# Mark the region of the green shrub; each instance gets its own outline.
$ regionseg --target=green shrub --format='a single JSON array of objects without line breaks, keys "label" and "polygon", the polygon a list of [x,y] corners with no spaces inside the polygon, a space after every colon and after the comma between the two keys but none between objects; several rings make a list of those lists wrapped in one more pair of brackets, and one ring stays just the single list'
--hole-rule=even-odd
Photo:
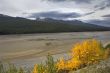
[{"label": "green shrub", "polygon": [[46,63],[47,69],[47,73],[57,73],[57,69],[53,58],[52,56],[48,54]]},{"label": "green shrub", "polygon": [[18,73],[25,73],[23,68],[19,67],[21,68],[18,70]]},{"label": "green shrub", "polygon": [[46,65],[41,64],[37,65],[37,63],[34,67],[33,73],[57,73],[57,70],[56,65],[52,56],[48,54],[47,56]]},{"label": "green shrub", "polygon": [[5,73],[5,72],[2,62],[0,60],[0,73]]},{"label": "green shrub", "polygon": [[9,64],[8,71],[7,69],[6,73],[17,73],[18,71],[16,67],[15,68],[14,64]]}]

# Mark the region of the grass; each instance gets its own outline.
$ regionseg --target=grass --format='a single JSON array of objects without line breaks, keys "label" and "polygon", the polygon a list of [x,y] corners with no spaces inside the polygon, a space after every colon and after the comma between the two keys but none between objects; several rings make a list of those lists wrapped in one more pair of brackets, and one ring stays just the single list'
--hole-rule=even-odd
[{"label": "grass", "polygon": [[[84,68],[80,69],[76,71],[72,71],[68,73],[70,73],[110,73],[110,58],[108,59],[107,59],[103,61],[102,60],[99,64],[88,66]],[[9,64],[11,65],[9,66],[10,68],[9,67],[7,71],[3,66],[2,62],[0,62],[0,73],[32,73],[32,70],[26,70],[26,71],[22,68],[17,69],[13,64]],[[39,66],[39,71],[41,70],[42,66],[43,66],[45,65],[41,64]],[[61,72],[63,73],[67,73],[69,72],[65,70],[66,71]],[[58,72],[53,72],[56,73]],[[42,72],[38,72],[40,73]],[[49,73],[49,72],[48,71],[48,73]],[[59,71],[59,73],[60,73],[60,72]]]}]

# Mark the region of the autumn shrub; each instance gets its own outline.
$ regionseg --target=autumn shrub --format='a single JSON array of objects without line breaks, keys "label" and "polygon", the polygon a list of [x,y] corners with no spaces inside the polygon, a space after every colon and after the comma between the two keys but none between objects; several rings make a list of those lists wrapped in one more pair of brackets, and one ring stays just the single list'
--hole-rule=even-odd
[{"label": "autumn shrub", "polygon": [[105,50],[104,59],[108,59],[110,56],[110,48],[108,48]]},{"label": "autumn shrub", "polygon": [[56,64],[58,70],[64,70],[65,68],[65,67],[66,63],[65,65],[66,61],[62,58],[60,58]]},{"label": "autumn shrub", "polygon": [[56,65],[57,65],[59,71],[62,70],[76,70],[82,67],[84,67],[91,64],[97,63],[101,60],[103,59],[104,51],[103,45],[102,45],[100,41],[93,39],[89,39],[91,40],[86,40],[80,43],[75,44],[71,51],[71,59],[67,60],[61,59],[58,61]]},{"label": "autumn shrub", "polygon": [[103,45],[102,45],[100,41],[93,39],[89,40],[86,40],[80,43],[75,44],[75,45],[72,49],[72,58],[76,58],[76,59],[81,61],[83,63],[81,64],[87,65],[95,63],[103,59],[104,51]]},{"label": "autumn shrub", "polygon": [[74,58],[72,59],[71,59],[67,61],[65,66],[67,70],[76,70],[80,68],[81,62],[80,60]]},{"label": "autumn shrub", "polygon": [[74,69],[75,70],[79,68],[81,64],[81,61],[76,59],[72,59],[68,60],[67,61],[62,58],[57,62],[56,66],[58,67],[58,71],[62,71],[60,70],[64,71],[63,70],[69,71]]}]

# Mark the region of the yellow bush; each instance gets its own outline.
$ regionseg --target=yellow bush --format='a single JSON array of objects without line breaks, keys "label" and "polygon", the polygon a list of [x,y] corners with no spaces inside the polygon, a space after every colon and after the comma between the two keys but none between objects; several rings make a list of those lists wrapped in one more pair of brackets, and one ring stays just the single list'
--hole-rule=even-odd
[{"label": "yellow bush", "polygon": [[62,70],[65,69],[65,60],[62,58],[60,58],[58,62],[57,61],[56,65],[58,69],[58,70]]},{"label": "yellow bush", "polygon": [[78,69],[80,67],[81,63],[82,62],[76,59],[73,59],[65,61],[62,57],[57,63],[56,65],[59,71],[60,70],[69,70]]},{"label": "yellow bush", "polygon": [[66,69],[67,70],[71,70],[81,68],[79,67],[91,64],[96,63],[102,59],[103,59],[104,52],[102,44],[100,43],[101,42],[94,39],[90,39],[92,40],[86,40],[81,43],[79,43],[75,44],[73,48],[72,49],[71,55],[72,55],[71,59],[66,61],[64,59],[60,59],[57,64],[58,70]]},{"label": "yellow bush", "polygon": [[105,50],[104,59],[106,59],[110,57],[110,48],[108,48]]},{"label": "yellow bush", "polygon": [[77,59],[81,61],[82,63],[88,65],[86,64],[91,64],[97,62],[101,59],[103,59],[103,54],[104,50],[103,52],[103,47],[101,43],[99,43],[101,42],[94,39],[90,39],[92,40],[86,40],[81,43],[76,44],[72,49],[72,57]]},{"label": "yellow bush", "polygon": [[75,70],[79,68],[80,68],[81,62],[81,61],[74,58],[72,59],[67,61],[65,67],[67,70],[71,70],[75,69]]},{"label": "yellow bush", "polygon": [[33,72],[34,73],[38,73],[38,67],[37,63],[34,67]]}]

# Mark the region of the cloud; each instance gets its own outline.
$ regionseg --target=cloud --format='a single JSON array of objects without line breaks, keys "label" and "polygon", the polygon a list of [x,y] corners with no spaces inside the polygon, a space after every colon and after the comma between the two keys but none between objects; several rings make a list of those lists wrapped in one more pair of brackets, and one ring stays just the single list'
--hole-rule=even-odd
[{"label": "cloud", "polygon": [[74,1],[72,0],[41,0],[44,1],[50,1],[57,2],[68,1]]},{"label": "cloud", "polygon": [[77,3],[91,3],[93,1],[91,0],[72,0],[75,1]]},{"label": "cloud", "polygon": [[101,17],[110,17],[110,14],[106,14],[108,15],[104,15]]},{"label": "cloud", "polygon": [[29,16],[29,18],[37,18],[41,17],[48,18],[61,19],[72,18],[76,18],[81,16],[82,15],[74,12],[68,13],[67,13],[55,11],[48,11],[50,12],[46,12],[34,13]]},{"label": "cloud", "polygon": [[96,12],[90,12],[83,15],[84,16],[90,15]]},{"label": "cloud", "polygon": [[68,2],[58,3],[54,3],[49,1],[39,0],[0,0],[0,13],[3,14],[14,16],[24,16],[23,13],[35,13],[36,11],[36,13],[49,11],[53,11],[57,10],[61,11],[76,12],[74,11],[79,10],[80,13],[81,9],[78,9],[76,5],[72,2]]},{"label": "cloud", "polygon": [[52,4],[53,5],[50,4],[49,6],[49,3],[41,0],[0,0],[0,12],[1,14],[5,14],[13,16],[22,16],[22,13],[26,13],[29,12],[27,13],[37,12],[46,11],[52,9],[52,7],[57,8]]},{"label": "cloud", "polygon": [[95,6],[93,7],[96,8],[96,12],[98,10],[104,10],[106,8],[110,7],[110,0],[102,0]]},{"label": "cloud", "polygon": [[16,14],[21,12],[22,11],[18,8],[15,8],[17,7],[11,4],[11,3],[6,0],[0,0],[0,13],[3,14],[7,14],[7,15],[11,13],[14,15],[16,15]]},{"label": "cloud", "polygon": [[91,3],[92,0],[44,0],[46,1],[57,2],[61,2],[68,1],[68,2],[72,1],[78,3]]}]

